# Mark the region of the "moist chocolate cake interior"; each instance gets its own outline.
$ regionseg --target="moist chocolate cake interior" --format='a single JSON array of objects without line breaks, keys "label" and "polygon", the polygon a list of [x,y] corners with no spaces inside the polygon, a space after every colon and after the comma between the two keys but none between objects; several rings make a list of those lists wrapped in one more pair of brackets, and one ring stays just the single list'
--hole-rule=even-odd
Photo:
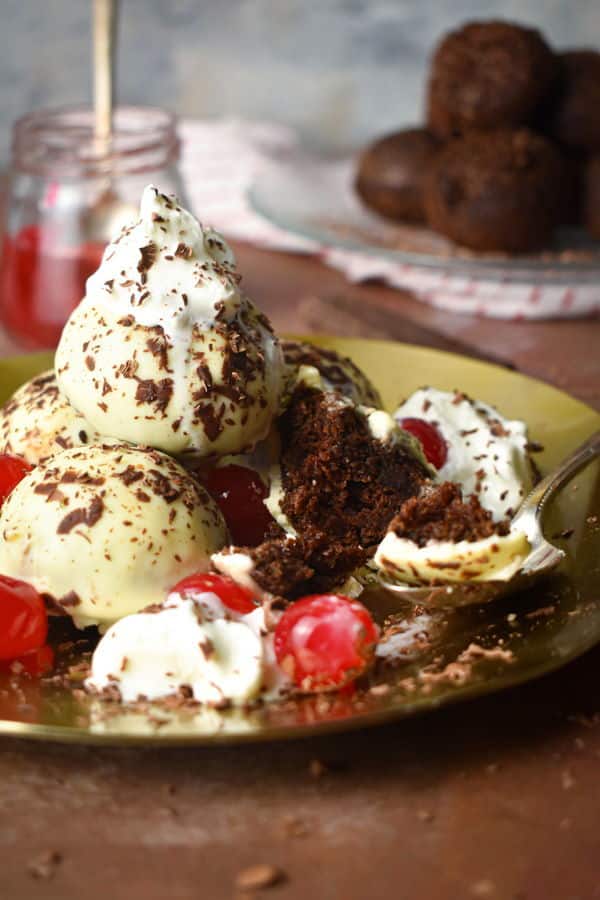
[{"label": "moist chocolate cake interior", "polygon": [[482,507],[476,495],[472,495],[464,502],[460,486],[450,482],[445,482],[439,485],[429,485],[416,497],[408,498],[390,524],[389,530],[394,532],[400,537],[411,540],[421,547],[426,545],[428,541],[474,541],[495,535],[508,534],[509,522],[494,523],[490,512]]},{"label": "moist chocolate cake interior", "polygon": [[335,395],[301,387],[294,394],[278,425],[281,438],[282,509],[301,537],[296,543],[286,540],[276,526],[269,541],[249,551],[256,567],[255,577],[266,590],[293,597],[311,585],[338,581],[367,561],[386,532],[389,522],[408,498],[418,493],[430,477],[423,465],[401,444],[384,443],[372,437],[366,418],[351,404],[345,402]]}]

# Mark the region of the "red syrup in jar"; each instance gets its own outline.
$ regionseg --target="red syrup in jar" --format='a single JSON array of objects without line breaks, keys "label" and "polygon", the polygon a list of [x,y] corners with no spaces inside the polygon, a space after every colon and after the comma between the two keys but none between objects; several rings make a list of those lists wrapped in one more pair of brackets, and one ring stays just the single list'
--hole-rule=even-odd
[{"label": "red syrup in jar", "polygon": [[25,346],[31,348],[50,348],[57,346],[65,321],[84,295],[86,279],[99,267],[104,248],[104,243],[90,241],[79,245],[68,245],[62,241],[56,229],[29,224],[13,235],[4,235],[0,276],[0,310],[4,325]]}]

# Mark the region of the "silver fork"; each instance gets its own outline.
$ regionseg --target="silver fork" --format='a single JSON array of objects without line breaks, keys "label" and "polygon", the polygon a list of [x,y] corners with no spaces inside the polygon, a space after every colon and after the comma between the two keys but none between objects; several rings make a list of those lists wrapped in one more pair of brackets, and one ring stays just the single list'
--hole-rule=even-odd
[{"label": "silver fork", "polygon": [[557,468],[538,483],[523,502],[510,527],[525,533],[531,546],[531,550],[518,573],[508,581],[466,582],[432,586],[413,586],[396,582],[379,572],[379,582],[385,589],[393,592],[411,603],[432,608],[449,608],[473,604],[482,604],[526,586],[558,565],[565,556],[564,552],[546,540],[542,530],[542,519],[545,507],[556,492],[569,482],[574,475],[600,454],[600,430],[589,438],[560,464]]}]

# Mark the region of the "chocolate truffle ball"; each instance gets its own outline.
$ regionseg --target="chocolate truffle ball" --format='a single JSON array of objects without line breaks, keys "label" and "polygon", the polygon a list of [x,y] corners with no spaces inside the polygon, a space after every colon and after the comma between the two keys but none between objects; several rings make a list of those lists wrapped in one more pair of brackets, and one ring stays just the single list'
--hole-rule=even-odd
[{"label": "chocolate truffle ball", "polygon": [[507,22],[493,21],[470,23],[443,38],[434,53],[428,88],[428,122],[430,130],[442,137],[463,133],[471,129],[489,129],[530,123],[533,114],[549,92],[555,80],[558,68],[556,58],[538,31]]},{"label": "chocolate truffle ball", "polygon": [[425,205],[430,226],[459,244],[480,251],[524,252],[543,247],[549,240],[559,220],[562,207],[562,160],[558,152],[549,141],[526,129],[501,129],[491,132],[474,132],[450,142],[437,157],[426,180]]},{"label": "chocolate truffle ball", "polygon": [[425,218],[423,191],[425,175],[439,148],[438,142],[426,129],[415,128],[396,132],[375,141],[362,153],[358,165],[355,186],[358,193],[366,205],[385,217],[400,221],[423,222]]},{"label": "chocolate truffle ball", "polygon": [[588,152],[600,152],[600,53],[592,50],[571,50],[560,55],[560,80],[556,98],[550,109],[548,130],[550,135],[567,147]]}]

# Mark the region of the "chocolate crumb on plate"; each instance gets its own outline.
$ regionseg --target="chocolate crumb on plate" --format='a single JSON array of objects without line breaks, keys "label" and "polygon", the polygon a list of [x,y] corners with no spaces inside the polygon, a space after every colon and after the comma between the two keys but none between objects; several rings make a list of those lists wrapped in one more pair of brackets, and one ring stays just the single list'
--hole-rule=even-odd
[{"label": "chocolate crumb on plate", "polygon": [[281,825],[281,829],[285,837],[290,838],[297,838],[306,837],[310,834],[311,830],[308,824],[301,818],[292,814],[288,814],[283,817]]},{"label": "chocolate crumb on plate", "polygon": [[326,763],[321,760],[317,758],[313,758],[309,764],[309,771],[312,776],[316,778],[320,778],[326,774],[330,771],[330,767]]},{"label": "chocolate crumb on plate", "polygon": [[53,877],[57,868],[63,860],[62,854],[57,850],[46,850],[27,864],[27,868],[29,873],[33,878],[41,880],[47,880]]},{"label": "chocolate crumb on plate", "polygon": [[236,889],[247,892],[271,887],[281,882],[284,877],[283,871],[279,868],[270,864],[260,863],[248,867],[240,871],[236,877],[235,882]]},{"label": "chocolate crumb on plate", "polygon": [[574,528],[568,528],[560,531],[552,535],[552,540],[563,539],[567,539],[571,537],[574,533]]},{"label": "chocolate crumb on plate", "polygon": [[433,821],[435,817],[433,811],[426,809],[420,809],[417,813],[418,820],[425,823],[429,823]]}]

